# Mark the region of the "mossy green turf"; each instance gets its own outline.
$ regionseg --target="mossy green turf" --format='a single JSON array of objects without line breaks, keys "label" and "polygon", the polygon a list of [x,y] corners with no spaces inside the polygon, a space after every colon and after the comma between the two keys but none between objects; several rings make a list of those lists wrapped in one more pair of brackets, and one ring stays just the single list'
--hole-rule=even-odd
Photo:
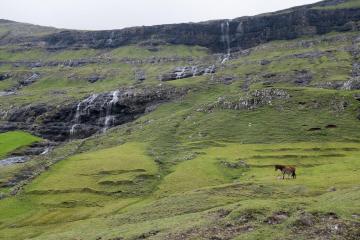
[{"label": "mossy green turf", "polygon": [[40,138],[34,136],[28,133],[19,131],[12,131],[14,132],[10,132],[2,133],[0,135],[0,158],[2,158],[13,151],[19,148],[24,147],[38,141],[40,141]]},{"label": "mossy green turf", "polygon": [[[344,219],[351,219],[352,215],[360,210],[360,191],[353,186],[359,180],[358,173],[360,166],[360,143],[326,142],[321,143],[309,142],[299,142],[290,144],[245,144],[225,143],[220,147],[212,147],[202,150],[202,154],[195,159],[178,164],[171,173],[162,179],[157,190],[145,198],[108,195],[100,192],[92,193],[80,191],[79,186],[96,189],[98,185],[84,175],[107,169],[98,164],[108,156],[116,167],[126,170],[137,169],[139,165],[152,171],[156,171],[149,158],[142,154],[143,144],[128,143],[121,147],[101,150],[91,154],[81,154],[62,162],[40,177],[26,189],[25,193],[13,199],[7,199],[0,202],[0,208],[5,211],[0,220],[13,226],[3,224],[1,232],[3,239],[20,239],[36,237],[34,239],[72,239],[76,236],[85,239],[95,239],[99,236],[107,238],[121,236],[128,238],[135,237],[147,232],[159,230],[163,232],[155,239],[173,231],[174,224],[179,232],[198,225],[209,225],[209,213],[219,208],[230,208],[232,212],[228,219],[235,219],[244,212],[256,209],[265,217],[275,211],[295,209],[299,207],[307,211],[334,212]],[[273,167],[274,163],[297,165],[298,173],[298,180],[280,180]],[[244,169],[230,169],[222,165],[220,161],[236,162],[240,159],[250,166]],[[259,226],[249,237],[259,235],[268,234],[271,229]],[[117,150],[121,153],[111,159],[111,153]],[[277,228],[284,228],[294,220],[290,220]],[[86,159],[90,164],[84,168],[80,167]],[[42,195],[35,194],[34,190],[43,190]],[[337,187],[336,193],[328,190],[332,187]],[[124,155],[134,150],[139,150],[134,154]],[[135,162],[131,164],[126,158],[131,159]],[[52,180],[62,176],[58,181]],[[60,189],[68,191],[55,192]],[[279,233],[271,238],[276,239]],[[65,167],[72,171],[65,171]]]},{"label": "mossy green turf", "polygon": [[359,8],[360,6],[360,1],[358,0],[347,0],[339,4],[332,6],[316,7],[314,8],[318,9],[322,9],[331,10],[338,9],[355,8]]},{"label": "mossy green turf", "polygon": [[[42,140],[41,138],[34,136],[29,133],[20,131],[10,131],[12,132],[0,133],[0,160],[7,157],[7,156],[16,151],[27,147],[31,144]],[[22,169],[22,166],[14,165],[10,165],[6,166],[0,166],[0,185],[10,179],[14,174]],[[9,189],[3,189],[2,192],[7,192]],[[23,163],[19,165],[24,165]]]},{"label": "mossy green turf", "polygon": [[[157,233],[149,239],[172,239],[171,234],[183,234],[213,226],[219,227],[227,222],[235,223],[249,212],[259,216],[251,222],[253,231],[238,233],[240,239],[275,239],[297,236],[290,230],[301,211],[318,212],[334,212],[343,220],[359,221],[352,216],[359,214],[360,126],[357,116],[360,102],[352,97],[360,91],[333,90],[317,88],[317,84],[335,80],[348,81],[353,60],[346,50],[353,43],[352,39],[357,33],[342,34],[332,33],[325,36],[267,43],[252,50],[249,55],[236,58],[218,67],[216,74],[173,81],[164,84],[192,89],[186,96],[173,102],[160,105],[153,111],[131,122],[81,141],[71,141],[63,144],[39,162],[51,162],[59,157],[63,158],[26,186],[20,194],[0,201],[0,239],[111,239],[117,237],[135,239],[150,232]],[[112,50],[92,50],[64,51],[56,53],[40,53],[52,60],[65,60],[71,58],[110,56],[118,60],[110,64],[93,64],[75,68],[63,67],[44,67],[36,69],[43,77],[37,82],[20,90],[17,95],[0,99],[1,106],[5,109],[26,104],[44,102],[56,105],[74,101],[94,92],[110,91],[122,86],[146,86],[159,84],[158,76],[177,66],[190,65],[186,60],[155,64],[145,63],[134,66],[120,60],[124,58],[147,59],[153,57],[191,57],[205,65],[212,65],[216,59],[203,48],[165,45],[157,52],[152,52],[143,47],[129,46]],[[275,72],[280,78],[271,85],[287,91],[291,97],[273,101],[271,105],[261,106],[252,110],[207,109],[223,96],[234,99],[247,96],[242,87],[247,77],[252,76],[250,91],[266,87],[262,75]],[[281,181],[279,173],[274,171],[274,164],[296,165],[298,179]],[[313,74],[311,85],[306,87],[298,86],[285,79],[292,79],[295,70],[307,70]],[[266,218],[279,211],[292,213],[287,220],[275,227],[263,223]],[[145,69],[148,78],[142,83],[136,83],[133,74],[137,68]],[[84,79],[93,72],[105,75],[105,79],[92,84]],[[298,58],[293,55],[318,52],[327,52],[326,56]],[[234,82],[227,85],[213,81],[232,75]],[[0,67],[0,71],[27,71],[6,65]],[[216,216],[219,210],[227,210],[231,213],[222,219]],[[4,81],[3,89],[10,83],[14,83],[16,78]],[[266,65],[258,64],[263,58],[272,61]],[[27,59],[28,53],[14,57]],[[311,42],[310,47],[303,47],[304,42]],[[322,128],[317,131],[307,131],[312,128]],[[332,124],[337,128],[325,128]]]}]

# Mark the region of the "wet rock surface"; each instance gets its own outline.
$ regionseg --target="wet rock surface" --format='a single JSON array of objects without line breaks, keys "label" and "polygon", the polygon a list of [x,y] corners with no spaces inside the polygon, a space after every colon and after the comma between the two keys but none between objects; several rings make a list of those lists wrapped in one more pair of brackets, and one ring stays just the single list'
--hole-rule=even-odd
[{"label": "wet rock surface", "polygon": [[7,73],[2,73],[4,74],[0,74],[0,81],[7,80],[5,79],[11,78],[11,74]]},{"label": "wet rock surface", "polygon": [[216,67],[213,65],[208,67],[198,66],[193,66],[177,67],[170,72],[162,75],[158,78],[162,81],[169,81],[179,79],[188,78],[196,76],[200,76],[206,74],[211,74],[216,72]]},{"label": "wet rock surface", "polygon": [[0,117],[5,120],[0,125],[0,130],[17,129],[23,129],[28,130],[47,139],[58,141],[64,140],[70,137],[75,138],[82,138],[87,137],[95,133],[133,120],[145,113],[154,110],[158,104],[172,100],[186,94],[187,90],[182,88],[180,89],[168,87],[150,87],[148,88],[124,88],[108,93],[94,94],[77,103],[54,107],[49,106],[45,104],[31,105],[13,109],[8,112],[4,113]]},{"label": "wet rock surface", "polygon": [[28,156],[17,156],[15,157],[11,157],[3,159],[0,160],[0,167],[2,166],[6,166],[15,164],[19,163],[23,163],[30,159]]}]

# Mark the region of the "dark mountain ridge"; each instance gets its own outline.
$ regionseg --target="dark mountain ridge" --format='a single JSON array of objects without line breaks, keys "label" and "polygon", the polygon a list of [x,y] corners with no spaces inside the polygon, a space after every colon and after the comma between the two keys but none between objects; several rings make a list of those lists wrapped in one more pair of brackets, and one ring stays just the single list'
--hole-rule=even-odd
[{"label": "dark mountain ridge", "polygon": [[[303,36],[310,36],[328,33],[332,31],[349,31],[359,29],[360,13],[359,8],[336,8],[335,6],[348,1],[342,0],[330,0],[271,13],[248,17],[242,17],[231,20],[217,20],[195,23],[185,23],[150,26],[134,27],[117,30],[89,31],[67,30],[53,33],[38,37],[20,37],[3,39],[0,43],[20,43],[29,42],[32,44],[40,45],[52,50],[68,48],[114,48],[130,44],[136,44],[142,42],[149,44],[157,44],[158,41],[170,44],[199,45],[209,48],[215,52],[222,52],[235,51],[241,49],[246,49],[264,43],[275,40],[288,40],[297,38]],[[335,8],[326,8],[332,6]]]}]

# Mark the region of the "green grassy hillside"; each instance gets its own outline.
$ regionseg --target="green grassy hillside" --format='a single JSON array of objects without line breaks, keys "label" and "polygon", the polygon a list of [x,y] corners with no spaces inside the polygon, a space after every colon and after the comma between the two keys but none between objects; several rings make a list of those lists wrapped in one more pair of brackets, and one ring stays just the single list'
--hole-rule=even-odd
[{"label": "green grassy hillside", "polygon": [[38,138],[27,133],[18,131],[14,131],[12,132],[8,132],[0,134],[0,147],[1,145],[0,152],[0,157],[3,157],[15,150],[19,148],[23,147],[40,140],[40,138]]},{"label": "green grassy hillside", "polygon": [[[229,61],[221,63],[222,58],[201,47],[158,45],[155,50],[141,44],[112,49],[91,49],[48,51],[44,49],[24,49],[18,45],[2,46],[0,50],[0,74],[11,73],[11,77],[0,82],[0,91],[13,90],[17,93],[9,96],[0,96],[0,109],[5,112],[14,108],[45,103],[55,109],[64,104],[73,103],[93,93],[108,92],[120,87],[144,87],[162,85],[189,89],[188,94],[176,100],[158,105],[156,109],[130,122],[81,140],[70,140],[60,143],[47,155],[35,156],[28,162],[7,169],[6,177],[0,176],[2,182],[19,174],[19,168],[36,172],[36,177],[22,183],[16,195],[9,194],[18,186],[0,188],[6,198],[0,200],[0,239],[69,239],[104,239],[109,240],[134,239],[357,239],[360,235],[360,155],[359,88],[347,88],[347,83],[353,79],[358,61],[359,32],[337,33],[288,41],[275,41],[244,51],[233,53]],[[216,65],[216,73],[164,82],[159,81],[159,76],[179,66],[208,65]],[[9,132],[0,135],[0,157],[40,139],[20,132]],[[297,169],[297,178],[282,180],[280,173],[274,170],[274,164],[294,165]],[[41,77],[30,85],[17,88],[19,81],[35,71]],[[272,91],[287,93],[280,97],[263,100],[257,97]],[[138,68],[146,72],[146,81],[137,81],[133,75]],[[71,67],[65,63],[82,59],[97,61]],[[61,62],[54,65],[28,66],[29,62]],[[86,79],[94,73],[103,77],[92,84]],[[250,105],[236,107],[245,102]]]}]

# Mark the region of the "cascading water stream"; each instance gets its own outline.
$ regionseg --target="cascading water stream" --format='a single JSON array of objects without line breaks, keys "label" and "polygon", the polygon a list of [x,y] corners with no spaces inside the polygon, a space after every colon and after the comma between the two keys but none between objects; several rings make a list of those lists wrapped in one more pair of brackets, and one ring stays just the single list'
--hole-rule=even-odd
[{"label": "cascading water stream", "polygon": [[[80,122],[80,117],[81,113],[88,110],[90,105],[91,105],[98,96],[98,94],[93,94],[84,100],[79,102],[77,105],[75,116],[75,124],[73,124],[70,130],[70,136],[74,136],[76,133],[76,128],[79,126]],[[86,106],[83,108],[82,110],[82,106]]]},{"label": "cascading water stream", "polygon": [[228,19],[227,21],[221,24],[221,27],[222,39],[221,39],[224,44],[224,49],[225,47],[226,54],[223,58],[221,62],[221,64],[223,64],[230,59],[231,51],[231,47],[230,30],[230,22]]},{"label": "cascading water stream", "polygon": [[119,100],[119,95],[120,91],[118,90],[117,90],[112,93],[112,98],[109,103],[106,104],[106,113],[104,125],[103,132],[106,132],[109,127],[113,124],[114,120],[114,116],[112,114],[112,109],[113,105],[115,105]]}]

